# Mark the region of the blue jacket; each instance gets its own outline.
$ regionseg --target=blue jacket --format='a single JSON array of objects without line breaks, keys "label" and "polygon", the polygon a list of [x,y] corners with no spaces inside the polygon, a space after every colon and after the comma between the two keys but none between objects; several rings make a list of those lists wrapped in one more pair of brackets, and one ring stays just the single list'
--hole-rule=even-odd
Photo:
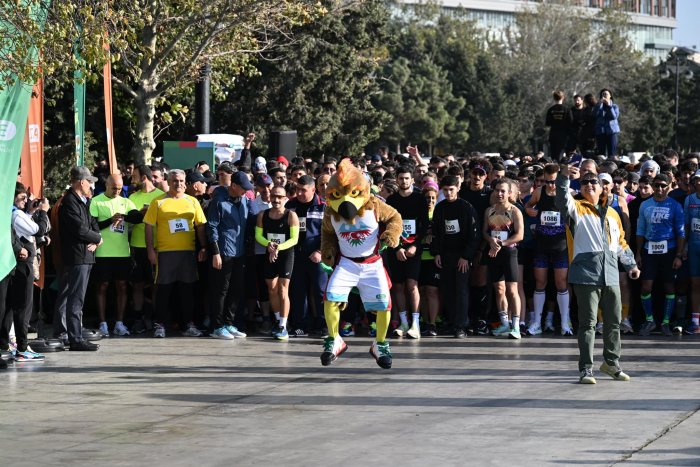
[{"label": "blue jacket", "polygon": [[618,106],[614,103],[609,106],[605,106],[601,101],[593,107],[593,115],[595,118],[595,135],[609,135],[621,132],[618,124],[619,110]]},{"label": "blue jacket", "polygon": [[249,202],[247,198],[243,197],[235,199],[229,196],[211,200],[207,210],[207,232],[210,245],[211,253],[229,257],[241,257],[245,255],[245,236],[249,212]]},{"label": "blue jacket", "polygon": [[321,245],[321,229],[325,204],[316,193],[306,213],[306,217],[302,217],[297,209],[301,203],[294,199],[287,202],[285,207],[290,210],[297,212],[300,222],[300,236],[299,241],[295,248],[295,250],[307,256],[320,249]]}]

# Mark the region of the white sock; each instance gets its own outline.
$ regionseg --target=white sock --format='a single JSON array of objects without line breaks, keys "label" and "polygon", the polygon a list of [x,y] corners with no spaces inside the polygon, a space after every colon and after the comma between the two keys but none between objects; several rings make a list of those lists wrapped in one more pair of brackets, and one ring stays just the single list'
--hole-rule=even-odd
[{"label": "white sock", "polygon": [[400,315],[401,324],[404,325],[408,325],[407,316],[407,312],[405,311],[401,311],[399,315]]},{"label": "white sock", "polygon": [[533,304],[534,308],[532,324],[536,327],[541,326],[543,309],[546,299],[546,294],[544,290],[536,290],[533,296]]},{"label": "white sock", "polygon": [[512,328],[516,330],[519,330],[520,324],[520,317],[518,316],[516,316],[512,318],[513,323]]},{"label": "white sock", "polygon": [[560,312],[561,320],[561,328],[569,328],[570,324],[569,301],[570,299],[568,291],[569,290],[557,291],[557,301]]},{"label": "white sock", "polygon": [[506,311],[499,311],[499,317],[502,325],[504,325],[508,326],[509,325],[508,312]]},{"label": "white sock", "polygon": [[692,322],[695,326],[699,326],[700,324],[700,313],[692,313]]},{"label": "white sock", "polygon": [[280,312],[274,312],[275,319],[279,322],[281,318],[280,317]]},{"label": "white sock", "polygon": [[412,313],[412,324],[417,327],[419,326],[420,317],[420,313],[419,313],[415,312],[417,313]]},{"label": "white sock", "polygon": [[287,317],[280,317],[279,320],[279,325],[281,328],[285,328],[287,323]]}]

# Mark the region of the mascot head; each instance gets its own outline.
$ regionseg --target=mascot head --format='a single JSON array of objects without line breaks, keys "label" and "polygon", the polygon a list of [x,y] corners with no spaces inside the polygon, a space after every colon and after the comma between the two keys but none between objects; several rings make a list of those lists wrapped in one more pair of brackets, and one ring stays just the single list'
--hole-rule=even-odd
[{"label": "mascot head", "polygon": [[354,166],[349,158],[345,158],[340,163],[336,172],[331,178],[326,190],[326,199],[327,205],[331,209],[336,220],[341,218],[350,223],[354,223],[355,216],[363,216],[366,205],[371,198],[370,189],[370,185],[368,181],[360,170]]}]

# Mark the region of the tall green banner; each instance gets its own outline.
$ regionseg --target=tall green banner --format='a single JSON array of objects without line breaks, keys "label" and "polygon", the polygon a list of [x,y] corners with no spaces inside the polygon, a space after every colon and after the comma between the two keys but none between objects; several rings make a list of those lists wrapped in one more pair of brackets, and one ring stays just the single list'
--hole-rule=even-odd
[{"label": "tall green banner", "polygon": [[11,207],[14,201],[14,190],[15,184],[11,181],[16,180],[23,143],[31,95],[32,86],[18,82],[13,86],[0,91],[0,177],[3,181],[0,185],[0,243],[0,278],[4,278],[14,267],[16,263],[13,251],[10,247],[11,241],[10,235],[11,223]]},{"label": "tall green banner", "polygon": [[[74,114],[75,136],[75,147],[76,165],[80,166],[84,165],[84,142],[85,120],[85,97],[86,87],[82,72],[79,70],[74,71]],[[79,63],[81,61],[80,46],[80,38],[74,42],[73,52],[76,59]],[[82,31],[79,23],[77,26],[78,31]]]},{"label": "tall green banner", "polygon": [[[13,204],[15,183],[17,176],[26,127],[33,83],[24,83],[15,78],[14,84],[0,91],[0,181],[0,241],[0,279],[4,278],[14,267],[16,262],[12,248],[10,232],[11,224],[11,208]],[[21,33],[8,23],[1,23],[0,28],[0,33],[7,33],[15,36]],[[43,7],[37,3],[35,20],[44,25],[46,13]],[[36,61],[37,50],[32,50],[26,60]],[[5,78],[9,72],[5,67],[0,66],[0,78]],[[3,50],[0,56],[5,56],[14,51],[10,50]]]},{"label": "tall green banner", "polygon": [[80,166],[84,165],[84,152],[85,108],[85,84],[82,80],[82,73],[79,71],[75,71],[74,76],[74,113],[75,135],[75,147],[76,165]]}]

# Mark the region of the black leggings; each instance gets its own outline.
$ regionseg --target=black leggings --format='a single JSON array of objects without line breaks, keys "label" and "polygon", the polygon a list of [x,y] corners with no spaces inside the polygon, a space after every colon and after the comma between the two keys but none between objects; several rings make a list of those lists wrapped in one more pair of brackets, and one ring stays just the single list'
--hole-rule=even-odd
[{"label": "black leggings", "polygon": [[158,284],[157,289],[154,322],[164,325],[168,324],[171,318],[170,311],[171,297],[176,289],[179,301],[172,301],[173,305],[179,302],[181,324],[185,326],[192,321],[194,301],[193,294],[194,290],[193,283],[188,283],[177,282],[168,284]]}]

